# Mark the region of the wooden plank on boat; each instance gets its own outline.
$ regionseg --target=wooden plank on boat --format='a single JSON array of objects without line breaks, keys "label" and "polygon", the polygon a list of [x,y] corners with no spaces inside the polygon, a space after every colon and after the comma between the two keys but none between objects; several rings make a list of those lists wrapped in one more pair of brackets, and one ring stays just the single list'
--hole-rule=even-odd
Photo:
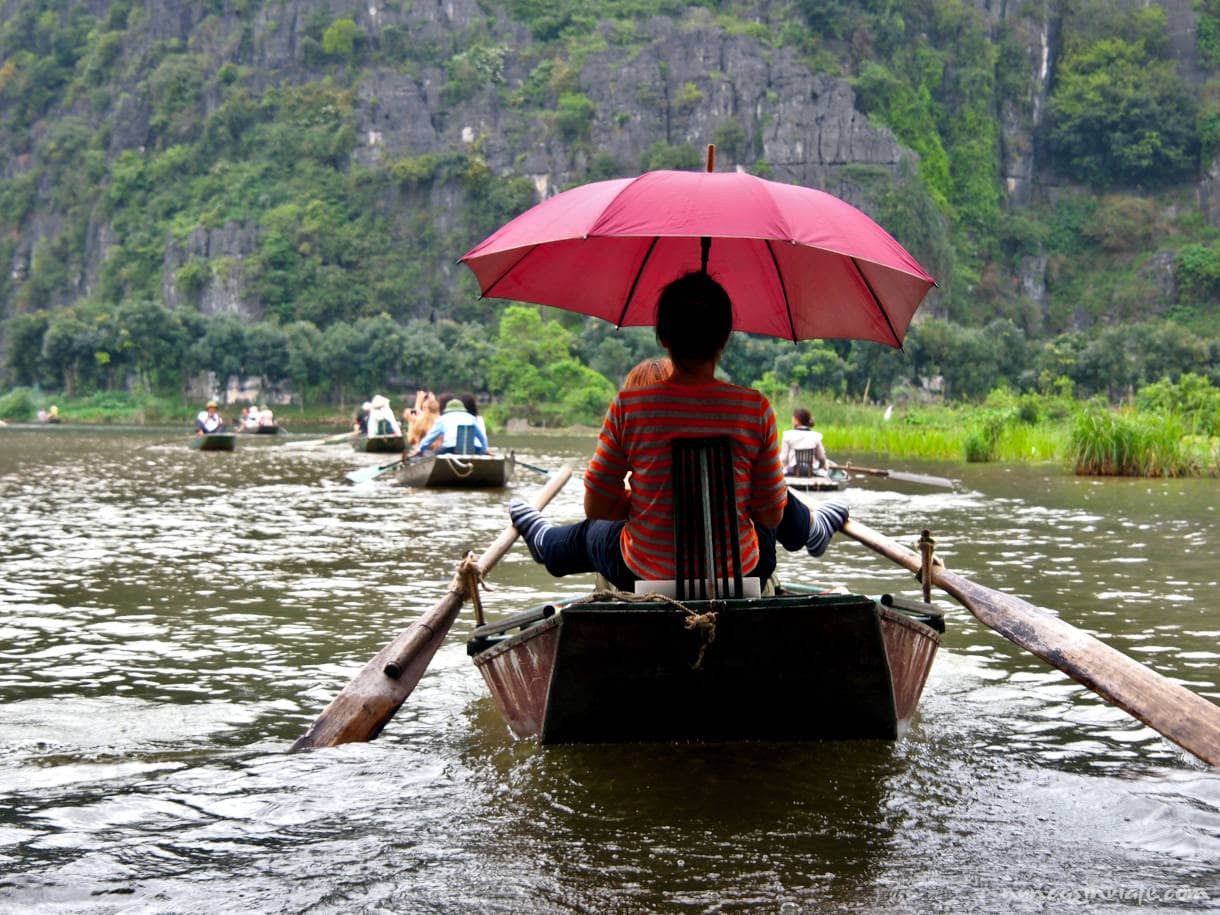
[{"label": "wooden plank on boat", "polygon": [[[761,739],[894,738],[909,722],[939,643],[939,635],[929,627],[857,595],[801,595],[722,602],[717,606],[714,639],[707,642],[705,630],[686,627],[687,614],[670,604],[630,602],[575,603],[521,633],[480,642],[491,645],[474,658],[511,730],[519,737],[537,736],[543,743],[686,739]],[[707,602],[687,602],[695,613],[711,609]]]},{"label": "wooden plank on boat", "polygon": [[426,456],[405,462],[396,469],[396,479],[399,484],[414,487],[454,487],[461,488],[502,487],[510,483],[514,472],[514,458],[511,454],[465,455],[447,454]]}]

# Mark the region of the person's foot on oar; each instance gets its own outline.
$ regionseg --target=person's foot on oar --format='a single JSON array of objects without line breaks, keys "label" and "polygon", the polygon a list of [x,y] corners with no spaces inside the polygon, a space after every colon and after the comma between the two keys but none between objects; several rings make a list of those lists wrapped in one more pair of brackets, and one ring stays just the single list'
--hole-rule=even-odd
[{"label": "person's foot on oar", "polygon": [[534,560],[539,563],[544,562],[541,550],[546,534],[553,526],[538,510],[522,500],[511,499],[508,506],[511,522],[525,542]]},{"label": "person's foot on oar", "polygon": [[849,517],[849,507],[845,502],[838,500],[828,500],[815,508],[810,517],[810,532],[806,542],[806,549],[811,556],[820,557],[826,550],[835,532],[840,530]]}]

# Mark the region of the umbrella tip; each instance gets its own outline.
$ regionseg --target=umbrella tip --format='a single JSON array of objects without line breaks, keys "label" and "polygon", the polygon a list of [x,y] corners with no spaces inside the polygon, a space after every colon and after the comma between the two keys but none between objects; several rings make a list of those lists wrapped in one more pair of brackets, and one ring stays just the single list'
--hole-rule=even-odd
[{"label": "umbrella tip", "polygon": [[708,144],[707,148],[706,171],[710,173],[714,171],[715,151],[715,144]]}]

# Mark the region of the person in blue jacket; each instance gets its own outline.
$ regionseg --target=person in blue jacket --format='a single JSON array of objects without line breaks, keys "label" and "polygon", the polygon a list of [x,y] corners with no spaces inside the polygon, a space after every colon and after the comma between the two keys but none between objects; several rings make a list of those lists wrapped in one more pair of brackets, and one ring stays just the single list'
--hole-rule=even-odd
[{"label": "person in blue jacket", "polygon": [[475,416],[470,413],[460,399],[450,393],[445,393],[439,398],[440,412],[439,417],[430,430],[420,442],[416,454],[437,454],[456,453],[458,449],[459,430],[470,426],[472,430],[464,435],[470,435],[473,443],[473,454],[485,454],[488,450],[488,442],[485,434],[479,426]]}]

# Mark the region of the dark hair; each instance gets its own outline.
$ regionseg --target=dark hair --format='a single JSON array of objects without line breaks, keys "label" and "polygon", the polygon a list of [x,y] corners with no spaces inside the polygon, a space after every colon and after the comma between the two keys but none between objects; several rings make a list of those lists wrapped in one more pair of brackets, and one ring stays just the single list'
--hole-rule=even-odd
[{"label": "dark hair", "polygon": [[443,412],[448,402],[454,399],[455,395],[450,392],[443,392],[438,398],[439,409]]},{"label": "dark hair", "polygon": [[478,409],[476,397],[471,393],[464,393],[458,396],[468,412],[474,416],[478,416]]},{"label": "dark hair", "polygon": [[812,426],[812,417],[810,412],[807,408],[800,407],[793,410],[793,416],[799,426]]},{"label": "dark hair", "polygon": [[702,362],[713,358],[724,348],[732,331],[732,303],[722,286],[704,272],[692,272],[671,282],[663,289],[658,301],[656,319],[656,336],[658,341],[669,353],[674,362],[680,364],[686,361]]}]

